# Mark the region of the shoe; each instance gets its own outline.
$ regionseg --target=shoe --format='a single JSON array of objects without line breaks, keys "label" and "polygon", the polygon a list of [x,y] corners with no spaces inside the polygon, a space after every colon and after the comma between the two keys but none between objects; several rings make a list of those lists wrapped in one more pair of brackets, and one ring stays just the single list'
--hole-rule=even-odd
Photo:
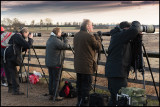
[{"label": "shoe", "polygon": [[53,96],[51,95],[49,95],[49,100],[53,100]]},{"label": "shoe", "polygon": [[55,100],[58,101],[62,101],[63,99],[63,97],[58,96],[58,98],[57,96]]},{"label": "shoe", "polygon": [[13,92],[12,95],[24,95],[24,93],[19,91],[17,92]]},{"label": "shoe", "polygon": [[3,83],[0,85],[7,87],[9,85],[7,83]]},{"label": "shoe", "polygon": [[12,88],[8,88],[8,93],[12,93]]}]

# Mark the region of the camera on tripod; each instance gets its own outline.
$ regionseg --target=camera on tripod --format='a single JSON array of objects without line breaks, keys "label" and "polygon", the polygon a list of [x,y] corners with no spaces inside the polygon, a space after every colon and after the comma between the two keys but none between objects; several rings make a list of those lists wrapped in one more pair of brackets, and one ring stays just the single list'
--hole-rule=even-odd
[{"label": "camera on tripod", "polygon": [[[41,33],[32,33],[33,35],[33,37],[41,37]],[[29,32],[29,36],[31,33],[32,32]]]},{"label": "camera on tripod", "polygon": [[72,33],[68,33],[62,32],[61,36],[64,37],[74,37],[75,34],[71,32]]}]

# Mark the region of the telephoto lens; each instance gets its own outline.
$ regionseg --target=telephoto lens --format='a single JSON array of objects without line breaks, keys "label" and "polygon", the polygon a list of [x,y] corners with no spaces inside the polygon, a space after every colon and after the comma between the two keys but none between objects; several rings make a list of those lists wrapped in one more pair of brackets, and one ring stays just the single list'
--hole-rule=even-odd
[{"label": "telephoto lens", "polygon": [[41,33],[33,33],[33,37],[41,37]]},{"label": "telephoto lens", "polygon": [[152,33],[156,32],[155,31],[155,26],[153,25],[141,25],[141,32]]}]

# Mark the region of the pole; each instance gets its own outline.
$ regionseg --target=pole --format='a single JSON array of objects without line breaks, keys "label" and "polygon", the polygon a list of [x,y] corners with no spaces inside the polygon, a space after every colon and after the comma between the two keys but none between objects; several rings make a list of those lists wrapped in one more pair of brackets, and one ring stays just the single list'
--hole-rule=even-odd
[{"label": "pole", "polygon": [[148,65],[149,69],[152,79],[155,89],[157,97],[160,103],[160,97],[158,96],[158,92],[156,87],[153,75],[149,61],[148,56],[145,49],[145,46],[142,44],[144,52],[146,56],[146,58]]},{"label": "pole", "polygon": [[28,67],[27,80],[27,99],[28,97],[28,81],[29,83],[28,79],[29,71],[29,67],[30,55],[30,48],[28,51]]},{"label": "pole", "polygon": [[38,57],[35,51],[34,46],[33,45],[32,48],[34,52],[38,62],[43,74],[43,76],[44,76],[48,86],[49,86],[49,84],[47,80],[44,72],[41,65]]}]

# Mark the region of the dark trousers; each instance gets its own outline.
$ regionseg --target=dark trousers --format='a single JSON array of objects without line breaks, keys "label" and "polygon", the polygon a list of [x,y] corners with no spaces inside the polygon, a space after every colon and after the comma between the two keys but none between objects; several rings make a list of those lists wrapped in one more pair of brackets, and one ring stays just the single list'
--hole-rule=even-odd
[{"label": "dark trousers", "polygon": [[1,79],[2,83],[6,83],[5,76],[4,77],[5,71],[3,65],[1,68]]},{"label": "dark trousers", "polygon": [[[56,87],[59,81],[59,77],[60,73],[59,68],[50,67],[48,68],[49,74],[49,88],[48,86],[49,91],[49,95],[53,95],[54,96],[55,95]],[[57,91],[57,97],[59,94],[59,88]]]},{"label": "dark trousers", "polygon": [[108,88],[111,94],[111,98],[108,104],[108,106],[115,106],[116,104],[116,97],[119,90],[120,89],[122,88],[120,87],[127,87],[127,78],[114,77],[110,77],[109,79],[108,77]]},{"label": "dark trousers", "polygon": [[5,64],[4,63],[5,67],[5,71],[7,79],[8,87],[8,88],[13,89],[13,92],[18,92],[19,90],[19,77],[16,66],[11,62],[7,60]]},{"label": "dark trousers", "polygon": [[87,101],[89,97],[89,93],[91,90],[92,79],[92,75],[90,74],[81,74],[77,73],[77,79],[76,86],[78,94],[78,103],[77,104],[81,101],[81,105],[84,105],[82,103],[88,103],[88,101]]}]

